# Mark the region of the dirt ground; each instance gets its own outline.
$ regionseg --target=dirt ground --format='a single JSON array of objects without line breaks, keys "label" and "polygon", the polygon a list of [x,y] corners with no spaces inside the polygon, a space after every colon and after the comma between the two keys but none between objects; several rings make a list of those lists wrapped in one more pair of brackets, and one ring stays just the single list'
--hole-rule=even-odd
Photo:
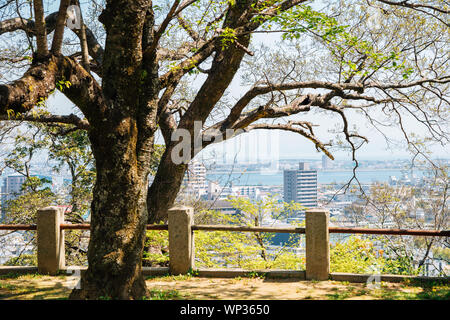
[{"label": "dirt ground", "polygon": [[376,287],[372,289],[366,287],[365,284],[350,284],[345,282],[329,281],[323,281],[319,282],[311,281],[302,281],[286,279],[237,278],[235,279],[220,279],[192,278],[188,280],[158,280],[146,281],[149,288],[164,290],[175,290],[187,297],[195,297],[195,299],[238,300],[287,300],[310,299],[380,299],[381,292],[387,291],[407,293],[419,293],[422,288],[414,287],[410,288],[402,286],[398,284],[389,284],[383,283],[378,290]]},{"label": "dirt ground", "polygon": [[[204,300],[210,299],[219,300],[279,300],[302,299],[336,299],[340,300],[347,299],[356,299],[360,300],[373,299],[450,299],[450,284],[423,285],[399,283],[386,283],[382,282],[379,286],[369,287],[365,284],[331,281],[302,281],[285,279],[243,278],[228,279],[191,277],[185,276],[178,277],[167,276],[163,277],[150,278],[146,282],[151,294],[151,298],[165,300],[169,299]],[[16,275],[16,276],[0,276],[0,299],[10,300],[49,299],[67,299],[72,287],[77,283],[77,279],[66,276]]]}]

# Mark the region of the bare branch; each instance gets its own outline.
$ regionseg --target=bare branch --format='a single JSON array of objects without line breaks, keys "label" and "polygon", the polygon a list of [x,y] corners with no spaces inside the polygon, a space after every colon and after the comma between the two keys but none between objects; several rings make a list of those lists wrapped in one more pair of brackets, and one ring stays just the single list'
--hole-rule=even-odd
[{"label": "bare branch", "polygon": [[294,126],[296,122],[290,122],[286,124],[269,124],[265,123],[253,124],[246,127],[244,131],[249,131],[258,129],[281,130],[297,133],[303,136],[314,143],[317,150],[319,150],[326,154],[330,159],[334,160],[333,156],[326,148],[326,144],[322,143],[312,132],[308,132],[300,128]]},{"label": "bare branch", "polygon": [[153,37],[152,42],[148,49],[148,51],[152,52],[153,53],[156,49],[163,34],[167,28],[170,22],[174,17],[175,10],[176,10],[181,0],[175,0],[169,12],[155,33]]},{"label": "bare branch", "polygon": [[[28,35],[32,36],[36,35],[36,25],[35,21],[30,19],[16,18],[5,20],[0,22],[0,35],[10,32],[21,30],[25,31]],[[46,33],[48,34],[52,32],[56,25],[56,20],[58,13],[56,12],[49,15],[45,18]]]},{"label": "bare branch", "polygon": [[[14,18],[6,20],[0,22],[0,35],[6,33],[21,30],[25,31],[29,36],[36,36],[37,34],[36,24],[34,20],[30,20],[18,18]],[[92,31],[85,25],[84,26],[86,34],[86,40],[88,48],[89,54],[96,62],[100,66],[102,65],[104,49],[100,45]],[[58,13],[59,12],[55,12],[48,15],[45,19],[46,35],[52,32],[55,30]],[[80,30],[75,29],[71,30],[81,39],[81,34]]]},{"label": "bare branch", "polygon": [[415,3],[411,3],[408,1],[403,0],[401,1],[378,0],[377,0],[378,1],[387,4],[395,6],[401,6],[403,7],[416,9],[419,8],[431,9],[433,11],[439,12],[445,14],[449,14],[450,10],[446,10],[442,7],[440,7],[424,4]]}]

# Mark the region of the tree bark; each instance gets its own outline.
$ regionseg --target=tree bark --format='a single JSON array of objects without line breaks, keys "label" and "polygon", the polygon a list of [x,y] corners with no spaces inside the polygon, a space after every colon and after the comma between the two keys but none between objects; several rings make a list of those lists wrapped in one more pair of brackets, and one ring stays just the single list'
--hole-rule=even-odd
[{"label": "tree bark", "polygon": [[[151,73],[145,78],[148,85],[144,94],[141,85],[143,67],[142,62],[142,33],[145,17],[150,4],[149,0],[140,0],[131,2],[127,1],[109,1],[99,19],[105,26],[107,34],[102,70],[102,91],[107,107],[104,115],[91,128],[89,133],[92,149],[96,162],[97,176],[91,208],[91,232],[88,253],[88,269],[82,278],[81,289],[72,291],[70,299],[97,299],[101,298],[122,299],[140,299],[146,295],[147,291],[142,273],[142,259],[145,236],[145,228],[148,216],[146,202],[148,187],[149,160],[152,152],[153,137],[156,126],[154,116],[154,102],[158,83],[151,81]],[[153,61],[146,61],[151,69]]]},{"label": "tree bark", "polygon": [[94,190],[94,196],[91,208],[91,231],[88,252],[88,269],[82,280],[82,287],[78,290],[74,290],[70,296],[71,299],[97,299],[101,298],[122,299],[140,299],[147,294],[145,283],[142,273],[142,258],[145,235],[145,227],[147,223],[147,213],[146,200],[148,184],[147,180],[148,170],[142,170],[138,164],[136,151],[137,131],[136,121],[129,119],[124,119],[112,127],[98,128],[90,133],[93,152],[96,160],[97,178]]},{"label": "tree bark", "polygon": [[187,166],[186,164],[176,164],[172,162],[171,155],[172,148],[169,146],[165,151],[163,155],[153,182],[149,189],[147,199],[147,205],[149,213],[148,223],[166,222],[168,217],[168,210],[174,203],[182,183]]}]

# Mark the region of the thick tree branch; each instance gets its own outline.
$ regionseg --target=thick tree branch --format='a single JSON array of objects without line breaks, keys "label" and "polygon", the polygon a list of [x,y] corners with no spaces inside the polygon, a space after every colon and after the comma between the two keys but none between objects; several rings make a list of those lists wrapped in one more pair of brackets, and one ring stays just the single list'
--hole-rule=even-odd
[{"label": "thick tree branch", "polygon": [[[0,35],[10,32],[21,30],[25,31],[29,36],[34,36],[37,34],[35,21],[30,19],[14,18],[6,20],[0,22]],[[52,33],[56,25],[56,21],[58,13],[56,12],[49,15],[45,18],[46,34]]]},{"label": "thick tree branch", "polygon": [[52,56],[45,62],[32,65],[25,73],[22,78],[5,85],[0,85],[0,114],[4,115],[22,113],[26,113],[32,109],[39,103],[47,99],[50,94],[56,89],[60,89],[66,96],[80,108],[87,118],[90,123],[101,121],[105,111],[105,104],[103,100],[103,95],[100,87],[94,78],[70,58],[60,56],[56,57]]},{"label": "thick tree branch", "polygon": [[35,25],[36,33],[37,51],[37,55],[38,59],[42,59],[48,55],[48,51],[47,36],[45,22],[44,14],[44,10],[42,0],[34,0]]},{"label": "thick tree branch", "polygon": [[70,0],[60,0],[60,5],[58,13],[57,20],[55,28],[55,32],[53,38],[52,44],[51,51],[54,55],[56,55],[60,54],[62,46],[64,32],[64,28],[66,23],[67,13],[67,9],[70,3]]},{"label": "thick tree branch", "polygon": [[62,124],[70,124],[75,126],[79,129],[89,130],[89,123],[86,119],[82,119],[77,116],[73,114],[67,115],[37,115],[28,114],[24,115],[15,116],[11,117],[7,115],[0,115],[0,120],[7,121],[24,121],[31,122],[44,123],[51,124],[49,123]]},{"label": "thick tree branch", "polygon": [[209,40],[202,45],[196,52],[195,54],[181,62],[171,70],[166,73],[160,77],[161,86],[164,88],[174,81],[178,81],[183,76],[206,60],[215,50],[215,41]]}]

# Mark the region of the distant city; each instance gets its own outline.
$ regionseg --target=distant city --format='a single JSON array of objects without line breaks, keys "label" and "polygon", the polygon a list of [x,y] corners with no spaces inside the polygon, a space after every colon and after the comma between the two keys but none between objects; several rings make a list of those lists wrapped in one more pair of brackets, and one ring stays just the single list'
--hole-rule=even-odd
[{"label": "distant city", "polygon": [[[342,209],[347,205],[357,200],[357,194],[336,194],[339,189],[352,178],[352,170],[354,165],[353,161],[339,160],[332,161],[324,155],[321,159],[286,159],[261,163],[228,163],[224,162],[220,163],[204,162],[194,160],[190,162],[178,197],[179,201],[183,201],[195,199],[213,203],[216,210],[219,204],[225,204],[228,197],[244,197],[254,200],[261,200],[267,197],[278,197],[280,201],[288,202],[292,201],[297,202],[307,207],[326,207],[332,210],[333,217],[343,213]],[[423,183],[423,171],[416,168],[411,169],[409,160],[365,160],[360,162],[357,171],[357,178],[363,190],[368,191],[371,185],[376,182],[392,185],[401,185],[414,186]],[[1,209],[7,201],[13,199],[22,193],[21,188],[25,180],[24,176],[5,170],[2,175],[1,196]],[[34,175],[48,180],[48,186],[56,193],[70,185],[70,176],[53,173],[46,164],[35,164],[33,170],[40,173]],[[448,165],[450,160],[439,160]],[[0,218],[4,218],[3,209]],[[151,185],[153,176],[149,178]]]},{"label": "distant city", "polygon": [[[190,163],[179,194],[179,202],[196,199],[211,203],[211,208],[228,212],[233,210],[226,200],[230,197],[244,197],[254,200],[261,200],[267,197],[274,197],[285,202],[296,202],[308,208],[324,207],[329,209],[334,221],[345,221],[345,208],[358,200],[358,193],[339,194],[338,192],[344,184],[348,183],[352,177],[353,161],[332,161],[324,155],[321,160],[282,160],[277,162],[257,163],[215,163],[211,164],[194,161]],[[416,186],[423,184],[425,179],[423,171],[417,168],[409,169],[410,164],[407,160],[387,161],[371,160],[373,161],[360,161],[357,173],[359,183],[358,187],[367,192],[373,183],[384,183],[389,185]],[[346,222],[352,225],[352,220]],[[448,164],[450,160],[443,160]]]},{"label": "distant city", "polygon": [[[306,208],[324,207],[330,211],[330,224],[336,226],[361,227],[361,222],[355,221],[349,208],[360,201],[359,193],[341,193],[337,192],[352,178],[353,161],[332,161],[325,156],[320,159],[286,159],[274,162],[256,163],[218,163],[191,161],[177,199],[179,203],[189,204],[196,201],[201,202],[208,208],[232,215],[239,214],[227,199],[231,197],[242,197],[257,201],[273,197],[280,202],[292,202],[299,203]],[[410,162],[406,160],[383,161],[377,160],[360,161],[357,176],[360,183],[358,187],[368,194],[373,183],[382,183],[392,186],[421,186],[427,182],[422,170],[410,167]],[[4,172],[1,192],[2,210],[7,201],[20,195],[25,177]],[[46,178],[53,192],[70,185],[70,178],[48,171],[46,165],[36,167],[40,178]],[[267,215],[262,220],[262,226],[288,226],[295,222],[303,222],[305,210],[300,210],[289,217],[274,219]],[[18,235],[14,235],[14,248],[0,250],[0,265],[8,257],[15,256],[26,241]],[[287,234],[277,234],[272,240],[272,244],[275,248],[287,241]],[[415,214],[427,221],[433,217],[426,217],[424,210],[415,210]],[[364,226],[372,226],[371,214],[367,211]],[[333,235],[332,242],[341,239],[343,235]],[[450,160],[440,160],[445,164],[450,164]],[[441,269],[449,266],[440,264]],[[3,209],[1,218],[4,220]],[[389,227],[389,220],[385,226]]]}]

